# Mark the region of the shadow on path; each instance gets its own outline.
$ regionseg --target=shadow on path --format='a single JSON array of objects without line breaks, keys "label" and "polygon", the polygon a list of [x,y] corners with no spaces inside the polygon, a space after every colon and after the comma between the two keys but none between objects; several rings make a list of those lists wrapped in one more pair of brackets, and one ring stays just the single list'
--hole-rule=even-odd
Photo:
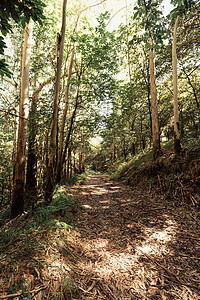
[{"label": "shadow on path", "polygon": [[160,199],[153,199],[147,190],[139,188],[133,188],[114,182],[109,181],[102,175],[93,175],[86,181],[84,186],[72,188],[72,194],[85,209],[78,214],[77,226],[80,234],[77,238],[72,267],[71,276],[79,288],[80,294],[72,299],[194,299],[200,299],[200,270],[199,266],[200,260],[200,243],[198,227],[199,221],[192,216],[191,211],[186,211],[183,207],[175,208],[168,206]]}]

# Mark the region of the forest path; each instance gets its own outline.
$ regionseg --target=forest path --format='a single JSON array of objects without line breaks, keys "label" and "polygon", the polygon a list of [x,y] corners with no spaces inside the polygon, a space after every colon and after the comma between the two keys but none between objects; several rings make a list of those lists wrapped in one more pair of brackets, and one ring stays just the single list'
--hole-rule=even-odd
[{"label": "forest path", "polygon": [[83,186],[74,186],[70,192],[85,209],[77,214],[77,229],[79,233],[73,255],[71,276],[79,288],[80,293],[71,299],[181,299],[199,299],[200,270],[199,265],[200,242],[198,228],[193,216],[181,208],[172,208],[162,200],[151,196],[148,190],[144,187],[130,187],[117,182],[110,181],[100,174],[95,174],[88,179]]}]

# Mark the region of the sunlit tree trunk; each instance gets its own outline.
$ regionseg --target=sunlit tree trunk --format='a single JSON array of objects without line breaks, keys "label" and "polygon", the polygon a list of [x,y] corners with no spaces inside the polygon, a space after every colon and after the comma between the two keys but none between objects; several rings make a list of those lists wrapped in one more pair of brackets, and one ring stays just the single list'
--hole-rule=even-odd
[{"label": "sunlit tree trunk", "polygon": [[63,0],[62,22],[62,25],[61,32],[58,38],[58,45],[59,53],[57,63],[56,77],[55,84],[55,88],[53,106],[53,112],[51,128],[50,142],[49,157],[49,161],[47,169],[47,173],[45,191],[45,201],[47,202],[51,202],[54,184],[54,169],[55,165],[56,143],[57,132],[58,112],[59,93],[60,85],[60,81],[62,65],[63,60],[64,44],[65,39],[66,19],[66,12],[67,0]]},{"label": "sunlit tree trunk", "polygon": [[152,132],[153,152],[153,156],[154,160],[159,156],[160,152],[160,143],[159,124],[158,114],[157,101],[157,93],[156,86],[155,67],[155,63],[154,58],[155,56],[153,48],[153,40],[151,36],[150,41],[150,43],[152,47],[152,49],[150,49],[149,56],[150,79],[151,97],[152,120]]},{"label": "sunlit tree trunk", "polygon": [[11,207],[11,217],[13,218],[22,213],[24,209],[24,198],[25,176],[25,171],[26,149],[27,125],[28,110],[29,100],[29,73],[30,61],[31,45],[32,29],[33,23],[31,19],[28,25],[26,23],[25,32],[23,49],[22,62],[21,85],[20,105],[19,112],[20,115],[18,131],[17,144],[17,150],[14,170],[15,170],[14,174],[13,191],[13,197]]},{"label": "sunlit tree trunk", "polygon": [[173,35],[172,54],[173,73],[173,83],[174,101],[174,150],[175,154],[179,155],[180,153],[181,148],[180,143],[179,121],[178,104],[178,94],[177,75],[177,62],[176,45],[177,27],[178,29],[179,16],[177,16],[175,23]]}]

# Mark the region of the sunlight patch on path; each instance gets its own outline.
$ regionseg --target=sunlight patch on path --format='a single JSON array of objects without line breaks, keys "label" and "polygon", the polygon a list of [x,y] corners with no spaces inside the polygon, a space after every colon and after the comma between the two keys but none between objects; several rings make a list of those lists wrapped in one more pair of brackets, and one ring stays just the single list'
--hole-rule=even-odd
[{"label": "sunlight patch on path", "polygon": [[173,225],[159,231],[155,230],[155,228],[146,228],[145,233],[147,237],[145,241],[141,246],[137,247],[136,251],[138,255],[147,254],[157,255],[159,256],[163,254],[167,254],[169,250],[168,250],[167,246],[169,242],[173,239],[176,233],[176,231],[175,231],[177,227],[175,223],[171,220],[170,219],[170,223]]},{"label": "sunlight patch on path", "polygon": [[145,241],[141,243],[137,241],[130,241],[131,245],[127,246],[124,252],[120,252],[116,249],[112,249],[109,239],[105,239],[99,238],[92,240],[87,239],[87,243],[83,243],[84,253],[89,257],[91,256],[93,263],[89,260],[88,262],[80,262],[79,267],[95,272],[99,276],[104,279],[112,275],[119,275],[119,273],[125,273],[129,274],[137,267],[140,271],[140,257],[147,254],[148,255],[161,256],[162,254],[166,255],[169,251],[167,247],[171,240],[174,238],[175,234],[176,224],[170,219],[171,226],[166,223],[166,228],[162,230],[156,230],[156,228],[146,228],[144,236],[146,236]]},{"label": "sunlight patch on path", "polygon": [[[163,201],[154,202],[154,198],[149,197],[148,192],[135,188],[130,188],[124,185],[118,186],[111,182],[106,182],[103,176],[97,175],[90,178],[84,187],[79,188],[79,193],[82,205],[85,209],[84,214],[80,216],[80,241],[79,239],[80,250],[78,258],[76,261],[77,271],[74,275],[79,274],[78,280],[84,294],[81,299],[120,299],[124,300],[133,299],[168,299],[173,295],[174,299],[181,299],[190,292],[183,291],[182,285],[178,284],[179,272],[179,265],[175,264],[177,254],[174,245],[179,245],[177,233],[179,230],[179,223]],[[191,291],[188,300],[199,299],[193,297],[196,293]]]}]

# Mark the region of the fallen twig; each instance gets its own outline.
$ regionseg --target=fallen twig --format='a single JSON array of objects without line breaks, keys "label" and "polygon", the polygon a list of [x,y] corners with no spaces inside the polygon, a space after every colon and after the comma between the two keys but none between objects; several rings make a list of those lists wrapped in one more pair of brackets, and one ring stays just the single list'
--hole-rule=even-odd
[{"label": "fallen twig", "polygon": [[44,286],[42,286],[33,290],[31,290],[27,292],[25,292],[21,291],[14,294],[4,295],[5,296],[0,296],[0,300],[1,299],[13,298],[21,295],[24,293],[31,294],[35,294],[42,290],[46,289],[48,286],[48,284]]},{"label": "fallen twig", "polygon": [[163,276],[164,276],[171,280],[173,276],[175,280],[173,281],[175,282],[182,285],[192,288],[197,289],[199,289],[199,286],[191,285],[193,284],[183,282],[182,280],[177,277],[177,275],[176,275],[170,271],[164,266],[159,263],[155,260],[151,259],[151,257],[145,254],[144,255],[153,262],[155,263],[161,268],[166,271],[167,274],[168,272],[168,275],[163,274]]}]

